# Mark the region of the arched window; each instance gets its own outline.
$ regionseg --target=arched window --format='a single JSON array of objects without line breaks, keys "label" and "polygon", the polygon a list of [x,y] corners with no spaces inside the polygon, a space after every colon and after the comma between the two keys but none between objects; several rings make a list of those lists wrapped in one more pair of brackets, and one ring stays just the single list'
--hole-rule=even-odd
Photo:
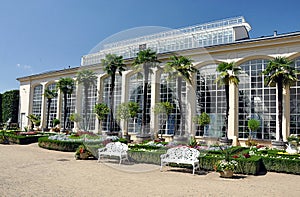
[{"label": "arched window", "polygon": [[225,118],[226,108],[225,87],[217,84],[216,81],[218,74],[216,71],[217,65],[209,65],[199,68],[196,77],[196,114],[199,115],[204,112],[210,116],[210,124],[206,127],[204,131],[201,131],[199,125],[196,126],[196,136],[202,136],[221,137],[225,132],[224,124]]},{"label": "arched window", "polygon": [[43,87],[42,85],[38,85],[34,87],[33,93],[32,110],[32,114],[37,115],[35,116],[41,117],[42,100],[43,92]]},{"label": "arched window", "polygon": [[[71,95],[69,93],[67,96],[67,113],[66,128],[69,129],[74,128],[74,122],[71,122],[70,119],[70,115],[73,113],[75,113],[76,99],[76,87],[75,85],[73,91]],[[64,120],[64,98],[62,98],[62,106],[61,115],[61,119]],[[64,125],[64,123],[62,120],[61,122],[61,126],[63,129]]]},{"label": "arched window", "polygon": [[[50,112],[47,111],[48,114],[49,112],[49,123],[50,127],[51,127],[55,126],[53,124],[53,119],[59,118],[57,116],[57,97],[56,97],[54,98],[53,98],[50,106],[50,110],[49,110]],[[51,83],[53,84],[49,84],[48,87],[49,90],[53,90],[56,89],[56,83]]]},{"label": "arched window", "polygon": [[[174,107],[173,112],[169,115],[169,119],[168,120],[166,114],[161,114],[158,116],[159,130],[159,134],[163,133],[164,134],[170,134],[174,135],[175,133],[178,135],[180,131],[179,132],[180,126],[178,125],[182,124],[182,134],[187,133],[185,132],[186,114],[186,82],[182,81],[182,90],[181,94],[182,106],[182,112],[183,122],[180,122],[180,110],[179,112],[180,107],[179,106],[177,94],[176,79],[168,80],[167,81],[168,74],[163,74],[161,75],[160,84],[160,102],[165,102],[167,101],[171,103]],[[166,124],[166,121],[168,121],[168,124]]]},{"label": "arched window", "polygon": [[[298,80],[294,85],[290,87],[290,134],[295,134],[299,135],[300,133],[300,75],[298,75]],[[300,57],[294,60],[294,65],[297,71],[298,70],[299,72],[300,68]]]},{"label": "arched window", "polygon": [[[143,75],[142,73],[138,73],[133,75],[129,78],[129,99],[127,100],[138,103],[140,107],[140,113],[138,113],[138,117],[133,119],[129,119],[128,124],[128,132],[140,132],[141,130],[142,119],[143,93]],[[150,132],[150,116],[151,96],[151,87],[150,83],[151,79],[151,75],[149,75],[148,92],[147,96],[148,96],[147,102],[146,115],[146,119],[145,132],[148,133]]]},{"label": "arched window", "polygon": [[264,86],[264,77],[261,73],[267,67],[268,60],[262,59],[248,61],[240,65],[242,71],[239,77],[240,81],[239,86],[239,138],[248,138],[249,132],[247,124],[249,119],[256,119],[260,121],[260,128],[256,132],[252,133],[252,137],[258,139],[266,139],[268,140],[275,139],[276,135],[276,91],[275,87]]},{"label": "arched window", "polygon": [[[115,131],[119,131],[120,129],[120,127],[117,121],[116,120],[116,110],[118,106],[121,102],[122,88],[122,78],[120,75],[116,75],[115,81],[114,94],[114,107],[113,111],[114,117],[114,125]],[[108,77],[103,80],[103,88],[102,101],[107,104],[108,107],[110,107],[110,97],[111,83],[111,79],[112,78]],[[110,114],[109,113],[106,119],[102,121],[102,127],[103,129],[108,131],[109,129],[110,118]]]},{"label": "arched window", "polygon": [[[95,85],[91,85],[90,87],[89,85],[87,97],[86,99],[84,94],[85,90],[84,86],[82,86],[82,92],[81,90],[82,96],[81,94],[82,102],[81,114],[82,116],[81,123],[82,129],[89,130],[87,131],[94,130],[95,130],[95,126],[96,116],[94,112],[94,107],[96,103],[97,99],[97,86]],[[87,102],[87,108],[85,108],[85,102]],[[84,117],[85,111],[86,109],[86,113],[87,117]],[[96,82],[95,83],[96,85]]]}]

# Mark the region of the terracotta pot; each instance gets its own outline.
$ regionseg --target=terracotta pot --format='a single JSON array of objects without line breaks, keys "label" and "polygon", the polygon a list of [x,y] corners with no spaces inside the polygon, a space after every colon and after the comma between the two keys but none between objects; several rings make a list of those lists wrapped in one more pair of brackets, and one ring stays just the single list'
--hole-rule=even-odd
[{"label": "terracotta pot", "polygon": [[80,153],[80,159],[87,159],[89,155],[87,154],[89,153]]},{"label": "terracotta pot", "polygon": [[221,172],[220,173],[220,177],[225,178],[229,178],[233,177],[233,171],[231,170],[225,170]]}]

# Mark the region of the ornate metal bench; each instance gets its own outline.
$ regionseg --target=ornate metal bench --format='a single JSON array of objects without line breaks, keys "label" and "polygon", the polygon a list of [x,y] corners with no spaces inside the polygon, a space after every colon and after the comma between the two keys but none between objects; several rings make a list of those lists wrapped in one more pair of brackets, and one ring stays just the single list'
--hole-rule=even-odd
[{"label": "ornate metal bench", "polygon": [[182,147],[176,147],[168,149],[166,154],[164,154],[160,156],[161,160],[161,166],[160,170],[162,171],[163,166],[165,166],[171,163],[182,164],[189,164],[193,166],[193,176],[195,172],[196,171],[194,170],[199,168],[199,160],[198,158],[200,154],[200,152],[196,149],[185,146],[180,146]]},{"label": "ornate metal bench", "polygon": [[126,159],[126,160],[130,161],[128,159],[127,150],[128,152],[128,146],[126,144],[119,142],[109,142],[105,147],[101,148],[98,149],[98,162],[100,162],[101,155],[102,156],[106,155],[109,156],[117,156],[121,159],[120,160],[119,164],[121,164],[122,160]]}]

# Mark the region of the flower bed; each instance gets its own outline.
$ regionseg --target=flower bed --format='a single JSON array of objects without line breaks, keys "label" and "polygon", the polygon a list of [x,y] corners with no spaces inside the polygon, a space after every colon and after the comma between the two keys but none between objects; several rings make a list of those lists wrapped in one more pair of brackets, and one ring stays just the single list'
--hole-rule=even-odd
[{"label": "flower bed", "polygon": [[[1,135],[5,137],[5,138],[8,142],[9,143],[24,145],[38,142],[38,139],[45,136],[44,134],[36,133],[31,133],[31,132],[27,134],[27,132],[10,131],[10,132],[3,131],[2,130]],[[46,136],[48,136],[47,134]]]}]

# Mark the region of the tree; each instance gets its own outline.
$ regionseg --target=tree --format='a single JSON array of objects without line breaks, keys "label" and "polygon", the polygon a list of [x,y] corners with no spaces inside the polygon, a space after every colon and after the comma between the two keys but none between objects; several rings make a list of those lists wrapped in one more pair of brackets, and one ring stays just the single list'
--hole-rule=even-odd
[{"label": "tree", "polygon": [[104,103],[97,103],[94,107],[94,112],[96,115],[99,122],[100,128],[100,132],[101,130],[101,123],[109,112],[110,110],[108,106]]},{"label": "tree", "polygon": [[80,122],[82,119],[80,115],[81,114],[76,113],[72,113],[69,118],[70,120],[71,121],[77,124],[77,128],[74,129],[77,129],[82,127],[78,125],[81,123]]},{"label": "tree", "polygon": [[84,88],[84,98],[83,117],[83,124],[84,130],[88,130],[89,120],[87,113],[89,104],[88,93],[89,88],[96,85],[97,78],[96,73],[90,70],[82,70],[77,73],[76,80],[79,83],[77,84],[82,84]]},{"label": "tree", "polygon": [[250,119],[249,121],[248,119],[248,127],[250,131],[249,138],[252,138],[253,132],[257,131],[260,126],[260,124],[259,120],[254,119]]},{"label": "tree", "polygon": [[[168,126],[169,117],[172,112],[174,108],[174,106],[169,102],[168,101],[164,102],[156,103],[154,107],[154,113],[157,114],[161,113],[166,114],[167,118],[166,121],[165,130],[167,134]],[[161,140],[162,138],[163,132],[161,132]]]},{"label": "tree", "polygon": [[11,123],[16,123],[18,122],[19,106],[19,90],[9,90],[11,91],[7,91],[2,94],[2,120],[3,122],[7,122],[10,118]]},{"label": "tree", "polygon": [[114,94],[115,82],[116,72],[118,72],[120,76],[125,69],[125,66],[124,61],[122,56],[118,56],[114,54],[107,54],[105,58],[101,60],[103,68],[111,78],[111,83],[110,94],[109,99],[110,97],[110,116],[109,127],[111,134],[114,130],[114,118],[113,114],[114,110]]},{"label": "tree", "polygon": [[216,71],[220,73],[216,81],[218,83],[225,86],[226,105],[225,124],[225,137],[227,137],[228,124],[229,106],[229,85],[231,84],[238,85],[239,81],[238,75],[241,69],[239,68],[241,67],[237,67],[234,62],[229,63],[225,62],[223,62],[219,64],[216,70]]},{"label": "tree", "polygon": [[167,62],[166,67],[165,65],[164,71],[169,74],[167,79],[176,79],[177,94],[179,111],[180,115],[179,131],[179,135],[182,136],[183,130],[183,122],[182,101],[181,95],[182,89],[182,82],[184,79],[187,83],[192,84],[192,79],[193,73],[197,72],[197,69],[193,67],[192,61],[189,57],[173,55],[170,58],[171,61]]},{"label": "tree", "polygon": [[48,88],[44,90],[44,95],[46,99],[47,97],[47,114],[46,127],[44,128],[48,129],[49,123],[50,109],[51,103],[53,98],[57,97],[57,90],[53,89],[55,90],[51,90]]},{"label": "tree", "polygon": [[149,73],[151,72],[151,68],[156,67],[159,62],[160,62],[157,58],[157,54],[156,52],[151,50],[152,49],[146,49],[138,52],[136,57],[133,62],[133,68],[134,68],[136,72],[138,72],[143,69],[144,75],[143,93],[143,97],[142,116],[142,135],[145,135],[146,118],[146,114],[148,98],[147,99],[148,91],[148,83]]},{"label": "tree", "polygon": [[40,122],[40,117],[39,117],[34,114],[30,114],[26,117],[29,119],[31,123],[31,130],[33,130],[34,126],[35,124],[35,126],[39,126]]},{"label": "tree", "polygon": [[277,108],[278,119],[279,133],[279,141],[283,141],[282,126],[282,109],[283,87],[287,89],[289,89],[291,85],[297,81],[297,74],[300,72],[295,69],[295,68],[291,66],[293,62],[284,57],[277,57],[273,60],[269,61],[266,68],[262,73],[265,77],[264,81],[267,86],[276,86],[278,95],[277,96],[278,107]]},{"label": "tree", "polygon": [[[122,103],[118,106],[117,111],[117,119],[126,121],[126,128],[128,128],[128,119],[132,118],[136,118],[138,114],[139,110],[139,104],[135,102],[125,102],[127,103]],[[126,130],[125,134],[126,136],[128,132]]]},{"label": "tree", "polygon": [[206,133],[204,128],[205,128],[206,125],[210,124],[210,117],[207,113],[203,112],[201,114],[196,116],[193,121],[201,127],[201,128],[204,132],[204,137]]},{"label": "tree", "polygon": [[75,86],[75,83],[73,79],[68,77],[64,78],[62,78],[57,82],[56,87],[58,89],[63,93],[64,103],[64,117],[63,124],[64,122],[63,131],[66,131],[66,123],[68,111],[67,105],[68,103],[67,96],[72,94]]}]

